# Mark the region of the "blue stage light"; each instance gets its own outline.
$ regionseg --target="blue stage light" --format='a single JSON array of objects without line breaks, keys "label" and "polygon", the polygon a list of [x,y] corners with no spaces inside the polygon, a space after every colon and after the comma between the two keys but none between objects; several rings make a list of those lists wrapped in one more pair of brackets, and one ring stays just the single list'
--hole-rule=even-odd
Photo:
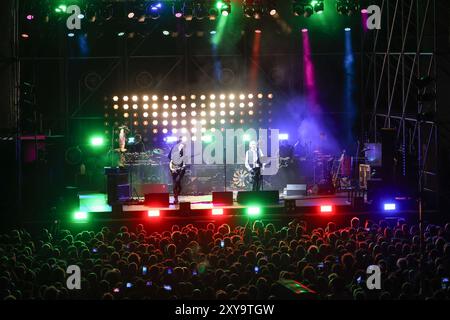
[{"label": "blue stage light", "polygon": [[279,134],[279,138],[280,142],[282,140],[288,140],[289,138],[289,137],[287,133],[281,133]]},{"label": "blue stage light", "polygon": [[172,143],[178,141],[178,138],[175,136],[168,136],[165,138],[163,139],[168,143]]},{"label": "blue stage light", "polygon": [[397,208],[396,204],[397,203],[387,202],[383,204],[383,210],[386,211],[395,211]]}]

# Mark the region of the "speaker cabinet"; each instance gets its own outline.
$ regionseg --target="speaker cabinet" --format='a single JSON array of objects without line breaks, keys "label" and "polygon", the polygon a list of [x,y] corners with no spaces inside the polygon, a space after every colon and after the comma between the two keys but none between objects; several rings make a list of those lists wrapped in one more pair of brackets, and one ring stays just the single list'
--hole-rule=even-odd
[{"label": "speaker cabinet", "polygon": [[213,204],[228,205],[232,205],[233,203],[233,192],[213,192],[212,195],[212,200]]},{"label": "speaker cabinet", "polygon": [[145,202],[144,202],[146,206],[161,207],[168,207],[169,205],[169,193],[148,193],[150,194],[145,194]]},{"label": "speaker cabinet", "polygon": [[276,189],[276,191],[239,191],[237,197],[237,202],[241,204],[278,204],[279,202],[279,193]]}]

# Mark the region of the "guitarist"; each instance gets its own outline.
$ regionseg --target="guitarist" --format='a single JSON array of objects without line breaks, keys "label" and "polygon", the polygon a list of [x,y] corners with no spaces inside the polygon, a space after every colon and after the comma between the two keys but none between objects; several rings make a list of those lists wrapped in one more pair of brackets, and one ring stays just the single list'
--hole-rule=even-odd
[{"label": "guitarist", "polygon": [[261,160],[261,157],[263,157],[262,151],[259,149],[256,141],[251,141],[249,144],[249,149],[246,153],[245,162],[245,166],[251,174],[252,178],[252,191],[260,191],[262,179],[261,170],[263,167]]},{"label": "guitarist", "polygon": [[185,145],[182,141],[182,138],[180,137],[177,142],[170,151],[169,156],[170,161],[169,166],[171,173],[173,181],[174,204],[178,204],[178,198],[181,192],[182,188],[181,183],[185,173],[186,160],[185,153]]}]

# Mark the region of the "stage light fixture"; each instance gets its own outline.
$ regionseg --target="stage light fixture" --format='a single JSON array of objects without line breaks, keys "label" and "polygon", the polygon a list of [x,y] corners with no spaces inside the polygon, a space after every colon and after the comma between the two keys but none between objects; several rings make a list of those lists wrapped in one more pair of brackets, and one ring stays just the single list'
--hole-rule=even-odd
[{"label": "stage light fixture", "polygon": [[251,206],[247,208],[247,215],[250,216],[259,216],[261,213],[261,208],[258,206]]},{"label": "stage light fixture", "polygon": [[219,14],[219,9],[217,8],[217,4],[213,3],[211,3],[208,12],[210,21],[211,20],[216,20]]},{"label": "stage light fixture", "polygon": [[332,213],[333,211],[333,206],[331,205],[321,205],[320,208],[320,212],[323,213]]},{"label": "stage light fixture", "polygon": [[191,2],[185,2],[183,8],[183,15],[186,21],[191,21],[193,19],[194,13],[193,7]]},{"label": "stage light fixture", "polygon": [[61,13],[66,13],[67,9],[67,6],[65,4],[61,4],[57,6],[54,10],[55,12],[60,14]]},{"label": "stage light fixture", "polygon": [[302,4],[298,2],[294,2],[293,7],[293,11],[295,16],[303,16],[305,13],[305,6]]},{"label": "stage light fixture", "polygon": [[207,10],[205,7],[204,3],[200,2],[196,2],[194,5],[194,16],[199,20],[200,20],[204,19],[207,15]]},{"label": "stage light fixture", "polygon": [[181,18],[183,15],[183,4],[181,2],[175,1],[173,4],[172,9],[173,13],[176,18]]},{"label": "stage light fixture", "polygon": [[86,221],[88,218],[88,213],[84,211],[76,211],[73,216],[73,218],[74,220],[79,222],[82,221]]},{"label": "stage light fixture", "polygon": [[124,113],[123,117],[124,115],[124,118],[128,118],[129,116],[129,114],[128,113]]},{"label": "stage light fixture", "polygon": [[244,3],[243,9],[244,15],[248,18],[254,17],[253,16],[254,12],[253,7],[245,4],[245,1]]},{"label": "stage light fixture", "polygon": [[[147,212],[147,216],[150,217],[159,217],[160,215],[160,210],[154,209],[149,209]],[[170,138],[172,137],[168,137],[166,138]]]},{"label": "stage light fixture", "polygon": [[212,213],[213,216],[223,215],[224,212],[222,208],[213,208],[211,213]]},{"label": "stage light fixture", "polygon": [[344,29],[346,32],[350,32],[351,30],[352,29],[348,27]]},{"label": "stage light fixture", "polygon": [[314,12],[318,14],[322,14],[324,11],[324,1],[322,0],[314,0],[316,1],[312,1],[311,4],[313,6],[314,10]]},{"label": "stage light fixture", "polygon": [[228,16],[231,12],[231,1],[229,0],[223,0],[218,2],[219,9],[222,16]]},{"label": "stage light fixture", "polygon": [[104,142],[104,141],[103,137],[95,136],[90,138],[90,145],[94,147],[99,147],[103,146]]},{"label": "stage light fixture", "polygon": [[337,0],[336,3],[336,8],[338,13],[342,15],[347,15],[349,16],[359,11],[360,6],[359,5],[359,1],[357,0]]},{"label": "stage light fixture", "polygon": [[388,202],[383,204],[383,210],[386,211],[395,211],[396,209],[396,203]]},{"label": "stage light fixture", "polygon": [[125,34],[125,32],[121,31],[122,32],[118,32],[117,35],[119,37],[123,37]]}]

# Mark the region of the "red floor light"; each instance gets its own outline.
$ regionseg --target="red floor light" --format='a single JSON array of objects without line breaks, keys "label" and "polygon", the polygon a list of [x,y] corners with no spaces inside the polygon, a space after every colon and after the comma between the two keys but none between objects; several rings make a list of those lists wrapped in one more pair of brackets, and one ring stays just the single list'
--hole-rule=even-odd
[{"label": "red floor light", "polygon": [[321,205],[320,208],[320,212],[323,213],[332,213],[333,211],[333,206],[331,205]]},{"label": "red floor light", "polygon": [[219,215],[223,215],[223,209],[221,208],[213,208],[212,211],[212,215],[215,216]]},{"label": "red floor light", "polygon": [[147,216],[150,217],[159,217],[160,215],[160,211],[155,209],[150,209],[149,211],[148,209]]}]

